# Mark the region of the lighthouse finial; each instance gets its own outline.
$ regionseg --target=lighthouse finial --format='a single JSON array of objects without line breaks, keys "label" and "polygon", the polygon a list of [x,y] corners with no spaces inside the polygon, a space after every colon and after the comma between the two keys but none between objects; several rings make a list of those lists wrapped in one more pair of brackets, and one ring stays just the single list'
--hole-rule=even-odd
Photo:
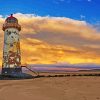
[{"label": "lighthouse finial", "polygon": [[11,18],[13,15],[14,14],[11,14]]}]

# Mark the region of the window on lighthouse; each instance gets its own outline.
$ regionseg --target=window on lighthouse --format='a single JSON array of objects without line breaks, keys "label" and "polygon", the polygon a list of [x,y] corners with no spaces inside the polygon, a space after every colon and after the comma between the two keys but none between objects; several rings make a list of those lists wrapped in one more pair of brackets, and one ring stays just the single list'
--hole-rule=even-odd
[{"label": "window on lighthouse", "polygon": [[16,23],[18,21],[15,19],[8,19],[7,22],[10,23]]}]

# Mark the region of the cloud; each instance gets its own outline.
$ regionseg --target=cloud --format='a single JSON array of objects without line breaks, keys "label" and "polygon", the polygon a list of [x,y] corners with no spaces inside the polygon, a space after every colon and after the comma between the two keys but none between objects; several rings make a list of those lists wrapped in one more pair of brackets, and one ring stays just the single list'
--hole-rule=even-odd
[{"label": "cloud", "polygon": [[58,1],[64,2],[66,0],[60,0]]},{"label": "cloud", "polygon": [[100,21],[97,21],[95,25],[93,25],[93,29],[94,27],[99,33],[100,31]]},{"label": "cloud", "polygon": [[88,2],[91,2],[93,0],[88,0]]},{"label": "cloud", "polygon": [[[88,2],[92,2],[92,0],[85,0]],[[83,0],[76,0],[79,1],[85,1]]]},{"label": "cloud", "polygon": [[[34,15],[36,14],[27,14],[17,13],[13,15],[17,18],[18,18],[20,24],[22,28],[21,33],[20,31],[21,39],[21,47],[22,59],[22,63],[26,63],[43,64],[47,64],[63,62],[67,62],[72,64],[79,63],[100,63],[100,52],[99,54],[100,48],[100,32],[98,31],[86,22],[72,19],[64,17],[57,17],[45,16],[45,17]],[[0,39],[1,37],[0,45],[3,45],[3,32],[4,31],[0,30]],[[1,15],[0,20],[0,28],[2,29],[2,24],[4,23],[5,17],[4,19]],[[1,48],[0,57],[1,59],[2,57],[2,50]]]},{"label": "cloud", "polygon": [[84,20],[86,17],[84,15],[80,15],[81,20]]}]

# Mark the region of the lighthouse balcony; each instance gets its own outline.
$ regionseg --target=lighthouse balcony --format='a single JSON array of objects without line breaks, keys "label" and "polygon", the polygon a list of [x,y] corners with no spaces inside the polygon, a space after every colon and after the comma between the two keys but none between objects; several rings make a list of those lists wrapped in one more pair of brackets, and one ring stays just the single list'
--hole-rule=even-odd
[{"label": "lighthouse balcony", "polygon": [[17,23],[7,23],[3,24],[3,31],[4,31],[8,28],[16,28],[20,31],[21,30],[21,26]]}]

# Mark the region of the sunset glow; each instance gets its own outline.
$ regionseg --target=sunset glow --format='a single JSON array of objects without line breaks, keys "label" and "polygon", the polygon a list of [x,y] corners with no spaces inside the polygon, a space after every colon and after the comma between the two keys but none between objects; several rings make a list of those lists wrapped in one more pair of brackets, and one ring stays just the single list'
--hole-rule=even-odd
[{"label": "sunset glow", "polygon": [[[45,64],[60,63],[60,62],[64,63],[66,63],[64,62],[73,64],[80,63],[100,63],[100,33],[90,25],[84,21],[80,21],[67,18],[55,17],[45,17],[37,16],[29,14],[16,13],[14,16],[18,18],[20,23],[22,27],[22,32],[20,33],[21,37],[21,48],[22,60],[22,64],[26,63],[33,64]],[[0,34],[1,32],[0,37],[0,45],[3,46],[3,32],[1,29]],[[1,17],[0,20],[0,27],[1,27],[4,21],[4,18]],[[2,59],[2,48],[0,48],[0,58]],[[2,65],[2,61],[1,59],[0,62]]]},{"label": "sunset glow", "polygon": [[[95,11],[100,11],[100,7],[97,5],[100,3],[99,0],[48,0],[44,0],[45,3],[41,0],[40,1],[36,0],[30,0],[30,2],[27,2],[27,0],[22,1],[24,2],[12,1],[13,2],[9,1],[6,2],[0,1],[1,2],[0,11],[0,59],[0,65],[2,65],[2,53],[4,32],[2,31],[2,27],[5,20],[9,15],[10,13],[14,13],[14,15],[13,16],[17,18],[22,28],[21,32],[20,33],[21,47],[21,51],[22,59],[21,60],[22,64],[46,64],[67,63],[73,64],[82,63],[91,63],[100,64],[100,20],[100,14]],[[9,10],[6,6],[8,4],[14,4],[10,6],[9,5]],[[5,7],[2,6],[5,2],[5,6]],[[15,8],[17,9],[12,9]]]}]

